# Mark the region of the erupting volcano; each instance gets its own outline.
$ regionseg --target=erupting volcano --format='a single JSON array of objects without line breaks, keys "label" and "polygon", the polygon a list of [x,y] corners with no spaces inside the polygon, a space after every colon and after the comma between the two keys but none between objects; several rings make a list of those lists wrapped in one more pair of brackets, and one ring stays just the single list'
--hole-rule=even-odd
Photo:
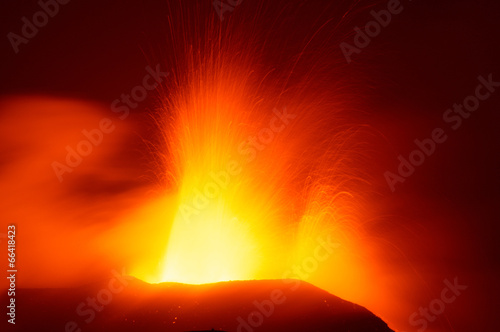
[{"label": "erupting volcano", "polygon": [[[251,332],[304,331],[370,332],[454,330],[451,317],[462,320],[464,326],[476,326],[464,308],[469,301],[486,314],[490,301],[475,290],[488,287],[497,279],[488,274],[495,258],[481,251],[484,234],[466,224],[468,208],[476,221],[477,211],[464,197],[481,192],[453,167],[457,165],[477,171],[460,157],[456,163],[448,162],[455,152],[469,148],[476,152],[466,128],[478,120],[493,126],[486,109],[500,84],[494,70],[468,72],[468,82],[458,80],[453,62],[440,63],[418,45],[454,22],[444,21],[422,1],[243,1],[239,0],[139,2],[122,3],[117,8],[99,3],[99,13],[86,2],[63,5],[61,0],[41,0],[35,9],[21,6],[12,14],[20,28],[6,35],[14,50],[11,59],[17,69],[5,68],[8,86],[0,84],[0,174],[2,185],[0,243],[7,242],[8,289],[0,298],[8,307],[8,323],[24,331],[201,331]],[[417,33],[424,14],[431,16],[426,38]],[[427,49],[445,52],[440,42],[450,36],[429,40]],[[49,57],[46,48],[67,55],[67,59]],[[422,75],[423,68],[436,74],[436,81]],[[83,24],[73,18],[89,16],[93,21]],[[470,7],[451,7],[458,13],[468,12]],[[446,89],[439,82],[459,81]],[[496,164],[477,161],[486,170]],[[490,31],[487,23],[476,31]],[[478,256],[488,263],[479,267]]]},{"label": "erupting volcano", "polygon": [[[126,262],[126,274],[149,283],[198,284],[200,288],[173,285],[173,292],[204,292],[202,285],[237,280],[276,280],[272,288],[264,282],[217,285],[225,295],[222,302],[228,305],[238,298],[237,313],[252,321],[245,308],[252,305],[251,295],[263,287],[277,301],[269,300],[277,317],[270,317],[269,308],[262,310],[270,322],[247,326],[294,330],[292,315],[298,314],[301,328],[314,325],[318,330],[389,331],[385,324],[366,310],[330,295],[306,284],[283,307],[273,306],[284,301],[271,291],[274,287],[285,300],[285,284],[295,283],[293,291],[299,288],[300,280],[327,286],[341,296],[353,300],[363,298],[363,293],[374,286],[365,279],[371,267],[366,261],[361,237],[362,191],[368,180],[361,167],[366,161],[368,131],[356,121],[357,108],[352,89],[346,90],[349,79],[323,59],[322,53],[314,49],[319,40],[331,34],[332,22],[320,27],[300,45],[291,48],[284,43],[268,44],[272,37],[255,33],[250,18],[241,23],[202,18],[198,12],[170,9],[169,21],[172,50],[161,63],[147,66],[143,84],[132,89],[130,95],[123,94],[110,105],[115,119],[93,120],[82,116],[93,112],[82,110],[81,122],[86,126],[81,140],[66,146],[65,159],[54,153],[53,170],[62,185],[75,180],[77,172],[91,172],[91,162],[99,149],[113,150],[107,137],[119,140],[122,133],[115,130],[150,89],[157,86],[154,109],[138,123],[149,125],[149,134],[143,135],[144,155],[150,160],[143,173],[155,187],[142,202],[117,219],[115,227],[90,231],[98,234],[85,246],[112,256],[114,245],[125,249],[129,240],[136,239],[132,245],[115,256]],[[67,107],[75,108],[72,102],[33,98],[6,102],[5,109],[21,114],[34,105],[39,109],[51,109],[53,114]],[[100,312],[115,288],[110,285],[107,295],[98,292],[96,310]],[[183,328],[204,327],[193,323],[182,311],[177,314]],[[154,286],[136,285],[129,292],[153,292]],[[78,316],[90,315],[84,322],[93,321],[93,314],[76,305]],[[75,307],[69,296],[58,299],[68,307]],[[232,328],[237,319],[233,321],[205,327],[224,326]],[[70,330],[82,325],[71,321],[65,327]],[[133,321],[141,321],[137,313],[129,315]],[[151,307],[158,312],[172,305]],[[311,63],[328,65],[320,71]],[[307,302],[319,309],[315,312],[307,308]],[[37,295],[22,292],[27,299]],[[118,307],[128,307],[121,299]],[[277,47],[288,47],[286,54]],[[51,116],[46,110],[40,117]],[[57,317],[48,320],[55,324]],[[150,317],[150,312],[140,314]]]}]

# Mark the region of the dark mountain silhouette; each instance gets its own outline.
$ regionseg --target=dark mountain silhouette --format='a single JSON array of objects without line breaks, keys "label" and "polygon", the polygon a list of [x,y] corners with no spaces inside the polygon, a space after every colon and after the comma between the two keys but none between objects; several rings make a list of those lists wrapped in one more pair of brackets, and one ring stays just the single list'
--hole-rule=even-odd
[{"label": "dark mountain silhouette", "polygon": [[[200,285],[190,285],[175,283],[149,284],[134,279],[114,279],[101,283],[90,284],[84,287],[65,289],[18,289],[16,293],[16,331],[61,331],[70,332],[99,331],[142,332],[167,331],[179,332],[192,331],[217,331],[240,332],[267,331],[271,332],[284,331],[367,332],[392,332],[385,323],[363,307],[341,299],[308,283],[288,280],[234,281]],[[2,303],[7,303],[5,296],[2,296]]]}]

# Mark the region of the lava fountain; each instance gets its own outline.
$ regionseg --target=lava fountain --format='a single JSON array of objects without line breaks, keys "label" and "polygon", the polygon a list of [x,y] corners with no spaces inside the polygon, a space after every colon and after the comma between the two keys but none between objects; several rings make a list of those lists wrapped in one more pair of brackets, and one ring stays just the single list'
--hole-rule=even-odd
[{"label": "lava fountain", "polygon": [[[150,146],[156,158],[155,173],[163,188],[164,198],[174,203],[167,206],[159,204],[158,209],[170,209],[169,219],[156,218],[156,222],[169,225],[164,255],[153,262],[139,262],[131,268],[131,274],[140,279],[155,283],[169,281],[198,284],[218,281],[293,277],[307,279],[311,271],[289,273],[290,266],[301,266],[320,244],[327,242],[337,248],[332,255],[339,267],[333,279],[342,284],[360,272],[346,252],[358,252],[359,225],[361,187],[364,181],[359,165],[363,161],[366,144],[366,133],[362,126],[353,126],[355,114],[352,92],[346,93],[342,80],[330,82],[320,74],[309,72],[294,75],[294,69],[312,59],[301,54],[288,57],[289,67],[278,70],[266,64],[264,54],[267,50],[249,30],[212,22],[211,28],[202,33],[192,26],[179,29],[190,33],[174,41],[179,56],[172,71],[172,78],[159,99],[153,117],[161,137]],[[316,269],[316,263],[306,263],[306,270]],[[363,289],[357,284],[356,291]]]}]

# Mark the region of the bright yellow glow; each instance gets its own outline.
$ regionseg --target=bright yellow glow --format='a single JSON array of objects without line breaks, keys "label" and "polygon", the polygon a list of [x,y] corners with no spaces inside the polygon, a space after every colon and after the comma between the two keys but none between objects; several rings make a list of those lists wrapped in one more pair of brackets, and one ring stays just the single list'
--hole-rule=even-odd
[{"label": "bright yellow glow", "polygon": [[161,263],[162,270],[157,280],[146,280],[152,282],[171,281],[195,284],[251,278],[255,272],[257,261],[255,255],[255,241],[252,237],[248,225],[246,225],[224,208],[223,200],[218,200],[203,211],[202,215],[194,216],[187,222],[181,214],[177,215],[170,237],[165,257]]},{"label": "bright yellow glow", "polygon": [[[360,288],[349,285],[353,275],[344,272],[346,267],[350,268],[349,257],[335,252],[330,248],[317,249],[330,235],[339,241],[349,237],[349,233],[355,233],[356,211],[351,207],[353,197],[348,192],[351,176],[346,133],[337,133],[330,141],[318,139],[318,133],[331,127],[324,125],[324,115],[332,112],[331,106],[320,99],[308,99],[300,93],[289,94],[284,103],[269,86],[265,89],[253,74],[251,59],[238,58],[209,58],[192,62],[184,78],[171,87],[172,92],[160,108],[158,122],[163,133],[162,141],[157,147],[159,166],[156,171],[166,184],[170,204],[154,207],[159,209],[153,219],[147,221],[153,230],[166,227],[168,232],[161,234],[163,249],[150,253],[155,257],[147,262],[143,260],[133,264],[130,271],[133,276],[149,282],[176,282],[198,284],[232,280],[293,278],[312,281],[319,270],[333,272],[332,283],[347,290]],[[344,266],[332,266],[331,261]],[[344,247],[344,251],[354,249]]]},{"label": "bright yellow glow", "polygon": [[[281,185],[287,176],[285,165],[289,163],[283,123],[273,122],[284,133],[272,133],[273,137],[266,136],[267,143],[249,147],[248,138],[256,135],[264,128],[269,133],[270,122],[275,116],[274,105],[256,105],[256,101],[250,92],[256,88],[249,83],[251,72],[232,65],[229,70],[213,70],[206,68],[189,72],[185,82],[180,82],[171,98],[165,100],[158,121],[164,131],[163,143],[158,146],[158,159],[164,161],[157,170],[170,188],[169,195],[175,198],[174,217],[170,219],[161,219],[166,213],[159,211],[156,223],[169,224],[169,232],[164,240],[164,249],[155,266],[141,263],[131,267],[131,275],[149,282],[162,282],[171,281],[196,284],[231,280],[256,279],[263,277],[281,275],[283,269],[278,268],[275,260],[283,263],[284,250],[277,249],[284,244],[282,221],[291,207]],[[280,158],[269,159],[279,154]]]}]

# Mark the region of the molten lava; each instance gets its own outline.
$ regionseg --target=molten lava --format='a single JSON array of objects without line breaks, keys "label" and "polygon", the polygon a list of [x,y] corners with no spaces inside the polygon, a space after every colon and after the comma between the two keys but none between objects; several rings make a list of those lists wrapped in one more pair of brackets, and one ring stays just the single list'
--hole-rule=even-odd
[{"label": "molten lava", "polygon": [[[321,264],[314,254],[326,238],[343,248],[327,253],[344,265],[336,268],[335,280],[346,282],[360,269],[345,269],[351,265],[349,255],[340,253],[358,245],[352,235],[357,236],[358,196],[353,190],[361,181],[358,175],[356,161],[361,159],[363,141],[359,140],[361,129],[348,125],[342,112],[347,110],[344,97],[305,79],[291,85],[288,71],[280,74],[265,71],[259,51],[245,44],[245,38],[235,39],[232,32],[221,41],[217,33],[206,39],[217,41],[214,45],[207,43],[194,52],[188,47],[183,54],[188,59],[176,68],[177,72],[156,110],[155,119],[162,136],[153,146],[158,162],[155,172],[164,185],[164,195],[176,203],[168,206],[159,205],[159,209],[171,209],[172,219],[163,220],[159,217],[156,222],[170,225],[162,257],[152,264],[137,263],[131,270],[131,275],[149,282],[172,281],[195,284],[242,279],[280,278],[284,276],[307,279]],[[287,272],[293,266],[306,264],[306,271]],[[238,52],[243,46],[247,50],[245,54]],[[363,288],[357,285],[355,292]]]}]

